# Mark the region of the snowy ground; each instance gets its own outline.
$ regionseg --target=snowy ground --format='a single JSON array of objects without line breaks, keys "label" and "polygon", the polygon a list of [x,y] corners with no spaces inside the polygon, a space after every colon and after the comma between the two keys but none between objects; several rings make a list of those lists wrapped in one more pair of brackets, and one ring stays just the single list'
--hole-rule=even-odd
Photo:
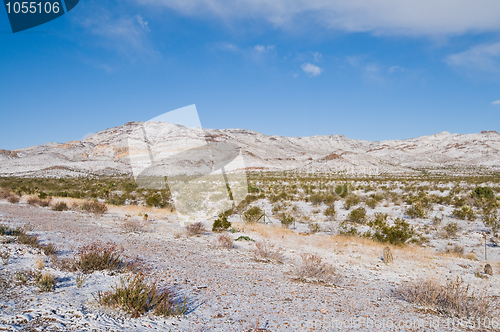
[{"label": "snowy ground", "polygon": [[[343,239],[325,232],[306,236],[307,225],[299,222],[297,231],[285,230],[273,226],[233,224],[243,232],[231,234],[235,239],[244,234],[256,240],[267,238],[284,249],[284,264],[256,262],[251,255],[252,243],[236,242],[233,249],[220,249],[215,245],[217,235],[209,232],[199,237],[186,237],[174,216],[152,216],[142,233],[125,233],[122,226],[125,213],[116,207],[100,218],[73,211],[57,212],[24,204],[14,205],[0,200],[0,224],[27,227],[43,241],[57,243],[62,257],[70,257],[79,247],[97,240],[106,241],[111,240],[122,246],[128,256],[141,258],[155,268],[156,274],[171,284],[190,300],[190,311],[184,316],[173,318],[162,318],[149,316],[133,319],[124,313],[100,307],[95,303],[92,294],[99,290],[109,290],[121,276],[94,272],[80,289],[76,287],[76,274],[55,269],[49,258],[38,251],[10,241],[8,237],[0,237],[1,250],[12,254],[8,264],[0,266],[0,330],[15,331],[285,331],[453,331],[462,329],[446,326],[446,318],[398,299],[390,294],[402,282],[428,277],[447,280],[460,276],[475,287],[488,287],[492,294],[500,296],[499,259],[499,248],[488,248],[494,272],[493,277],[477,278],[476,272],[481,271],[485,262],[481,260],[481,243],[474,232],[464,231],[460,238],[450,240],[434,239],[427,248],[413,247],[393,248],[395,263],[386,266],[381,259],[383,245],[377,245],[358,239]],[[337,288],[293,281],[293,264],[299,261],[299,253],[316,253],[335,266],[342,279]],[[41,259],[44,263],[43,271],[55,274],[59,280],[54,292],[40,292],[36,287],[20,285],[15,279],[15,272],[34,269]],[[475,250],[480,260],[469,260],[440,254],[444,247],[453,242],[463,243],[467,251]],[[397,215],[400,207],[381,207],[380,210]],[[481,225],[472,223],[467,225],[472,230]],[[319,222],[327,229],[327,222]],[[206,221],[207,230],[212,222]],[[271,205],[265,207],[271,213]]]}]

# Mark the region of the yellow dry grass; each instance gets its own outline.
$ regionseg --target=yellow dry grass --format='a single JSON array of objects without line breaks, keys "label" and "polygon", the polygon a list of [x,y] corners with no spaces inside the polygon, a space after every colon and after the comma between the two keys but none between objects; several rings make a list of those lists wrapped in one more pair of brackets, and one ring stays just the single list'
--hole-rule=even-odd
[{"label": "yellow dry grass", "polygon": [[[424,266],[431,263],[436,254],[432,249],[423,248],[416,245],[396,246],[385,243],[381,243],[368,238],[358,237],[352,237],[337,235],[314,235],[300,234],[288,229],[275,225],[266,225],[258,223],[247,224],[241,223],[235,223],[236,227],[252,233],[257,234],[265,238],[281,244],[289,249],[313,249],[324,250],[328,252],[361,255],[370,260],[379,259],[385,247],[390,247],[398,261],[410,261],[415,264]],[[456,259],[457,257],[449,255],[444,258]]]}]

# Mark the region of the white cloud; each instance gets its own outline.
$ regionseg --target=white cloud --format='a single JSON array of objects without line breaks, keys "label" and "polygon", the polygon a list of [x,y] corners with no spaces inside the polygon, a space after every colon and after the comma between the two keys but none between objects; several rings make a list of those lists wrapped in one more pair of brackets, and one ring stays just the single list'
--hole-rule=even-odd
[{"label": "white cloud", "polygon": [[498,100],[491,103],[494,105],[500,105],[500,100]]},{"label": "white cloud", "polygon": [[145,30],[149,32],[150,31],[151,31],[149,27],[148,26],[148,22],[143,20],[142,16],[138,15],[135,16],[135,17],[140,26]]},{"label": "white cloud", "polygon": [[184,14],[205,18],[209,16],[221,18],[225,20],[230,19],[238,20],[245,19],[262,19],[276,26],[294,28],[300,23],[314,23],[332,29],[353,32],[365,31],[381,34],[404,35],[433,35],[462,34],[470,32],[500,31],[500,0],[421,0],[417,1],[389,0],[284,0],[242,0],[238,1],[224,0],[136,0],[139,4],[169,7]]},{"label": "white cloud", "polygon": [[393,66],[389,68],[388,69],[388,73],[391,74],[399,72],[401,72],[405,71],[404,68],[403,68],[399,66]]},{"label": "white cloud", "polygon": [[301,67],[304,72],[310,76],[315,77],[315,76],[319,76],[322,72],[323,70],[319,67],[313,64],[309,63],[304,63]]},{"label": "white cloud", "polygon": [[450,55],[445,58],[445,62],[451,66],[487,72],[496,72],[500,71],[500,43],[494,43],[490,44],[486,44],[478,45],[462,52]]},{"label": "white cloud", "polygon": [[275,45],[270,45],[266,46],[262,45],[256,45],[254,48],[255,51],[262,53],[273,51],[276,49]]}]

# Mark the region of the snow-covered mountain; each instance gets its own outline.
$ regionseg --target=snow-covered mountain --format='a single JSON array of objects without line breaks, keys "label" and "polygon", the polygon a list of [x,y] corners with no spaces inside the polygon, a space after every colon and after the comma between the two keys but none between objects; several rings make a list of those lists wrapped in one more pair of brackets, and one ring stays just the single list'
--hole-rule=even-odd
[{"label": "snow-covered mountain", "polygon": [[[377,142],[350,139],[340,135],[301,137],[291,137],[271,136],[244,129],[204,130],[159,122],[130,122],[122,126],[101,131],[82,141],[70,141],[63,144],[51,143],[12,151],[0,150],[0,176],[44,176],[57,177],[90,175],[132,174],[131,161],[144,160],[164,153],[168,160],[164,165],[170,169],[200,169],[214,162],[191,153],[189,157],[176,158],[171,156],[184,154],[194,147],[209,143],[212,152],[225,144],[240,147],[246,170],[294,170],[302,172],[344,172],[352,174],[411,174],[421,170],[434,171],[444,171],[450,173],[496,171],[500,169],[500,134],[495,131],[485,131],[475,134],[451,134],[447,132],[405,140],[392,140]],[[139,148],[130,142],[142,141],[145,148]]]}]

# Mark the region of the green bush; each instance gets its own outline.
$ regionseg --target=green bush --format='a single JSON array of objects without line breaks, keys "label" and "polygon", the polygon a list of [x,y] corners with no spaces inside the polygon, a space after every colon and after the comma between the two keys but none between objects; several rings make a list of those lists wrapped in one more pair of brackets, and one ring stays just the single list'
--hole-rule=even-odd
[{"label": "green bush", "polygon": [[252,207],[243,213],[243,218],[245,222],[249,223],[256,222],[261,218],[264,213],[264,211],[259,207],[255,206],[253,207]]},{"label": "green bush", "polygon": [[445,237],[455,237],[460,229],[457,223],[455,222],[451,222],[444,226],[443,229]]},{"label": "green bush", "polygon": [[35,283],[39,288],[42,292],[48,292],[53,290],[54,289],[57,282],[56,278],[51,274],[46,274],[38,273],[34,275],[35,279]]},{"label": "green bush", "polygon": [[358,208],[353,210],[348,214],[347,219],[348,221],[353,222],[359,224],[365,224],[366,222],[366,210],[364,207],[360,207]]},{"label": "green bush", "polygon": [[339,226],[338,231],[339,235],[348,236],[359,236],[359,234],[357,228],[349,224],[345,221],[342,221]]},{"label": "green bush", "polygon": [[410,207],[405,210],[406,214],[411,218],[426,218],[429,214],[429,209],[423,204],[419,201],[415,201]]},{"label": "green bush", "polygon": [[287,228],[292,224],[295,222],[295,218],[292,216],[285,213],[282,213],[280,217],[281,225]]},{"label": "green bush", "polygon": [[360,198],[357,196],[353,194],[354,195],[349,195],[346,199],[344,205],[345,209],[348,210],[353,206],[354,206],[360,203]]},{"label": "green bush", "polygon": [[336,213],[335,207],[333,204],[329,206],[325,209],[324,214],[324,215],[328,217],[333,217],[331,218],[335,217]]},{"label": "green bush", "polygon": [[486,199],[491,200],[495,199],[495,195],[492,189],[487,187],[478,187],[472,192],[471,196],[474,198],[477,198],[482,199],[482,198]]},{"label": "green bush", "polygon": [[340,185],[335,188],[335,193],[339,195],[340,197],[345,198],[348,194],[349,196],[350,190],[350,185],[349,183],[345,183],[342,185]]},{"label": "green bush", "polygon": [[409,240],[413,238],[416,234],[412,227],[405,221],[403,219],[397,218],[391,227],[387,222],[388,215],[386,214],[377,213],[374,221],[370,222],[369,224],[374,231],[372,238],[377,241],[382,242],[387,242],[396,245],[405,244]]},{"label": "green bush", "polygon": [[223,214],[219,215],[219,218],[214,221],[212,229],[213,232],[220,232],[228,230],[231,226],[231,222],[228,221],[226,216]]},{"label": "green bush", "polygon": [[466,220],[466,219],[471,221],[476,219],[476,215],[471,207],[467,206],[462,206],[464,207],[453,209],[452,216],[454,217],[462,220]]}]

